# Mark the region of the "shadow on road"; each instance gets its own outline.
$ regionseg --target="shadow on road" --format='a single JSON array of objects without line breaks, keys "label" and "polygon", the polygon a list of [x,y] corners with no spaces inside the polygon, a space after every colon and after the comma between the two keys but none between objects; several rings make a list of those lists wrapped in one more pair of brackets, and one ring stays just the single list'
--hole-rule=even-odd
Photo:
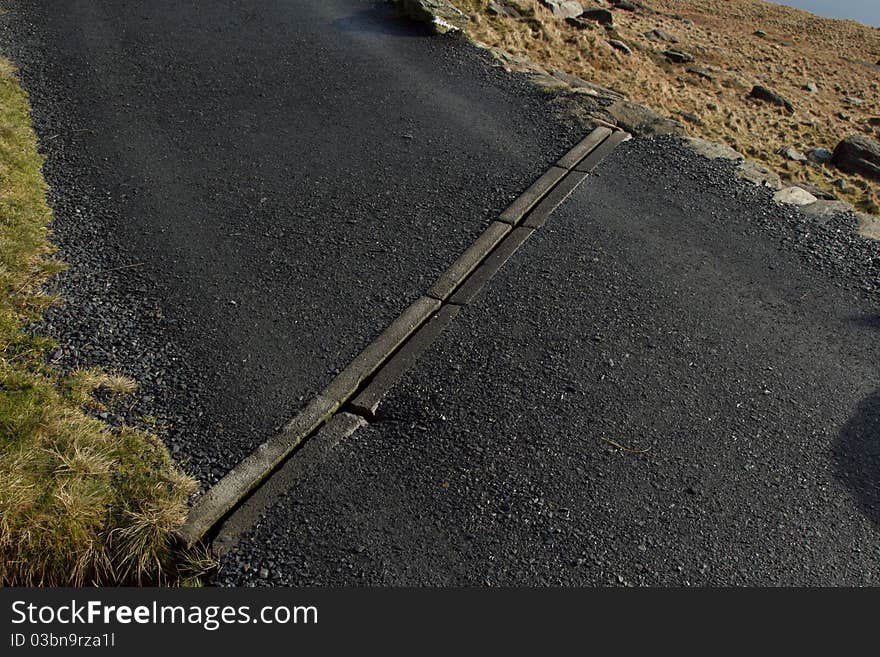
[{"label": "shadow on road", "polygon": [[411,20],[399,17],[391,9],[376,8],[363,10],[350,16],[332,21],[334,28],[341,31],[365,33],[377,35],[410,37],[415,36],[430,36],[431,32],[428,26],[417,23]]},{"label": "shadow on road", "polygon": [[[833,449],[836,476],[849,488],[862,511],[876,526],[880,528],[880,388],[859,404],[855,414],[843,428]],[[855,318],[856,323],[880,331],[880,315]]]}]

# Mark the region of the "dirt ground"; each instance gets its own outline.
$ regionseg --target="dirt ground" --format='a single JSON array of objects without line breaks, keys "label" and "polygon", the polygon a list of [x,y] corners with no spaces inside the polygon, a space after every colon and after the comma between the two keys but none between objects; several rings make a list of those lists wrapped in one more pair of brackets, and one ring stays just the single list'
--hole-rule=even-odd
[{"label": "dirt ground", "polygon": [[[762,161],[788,181],[810,182],[865,211],[880,215],[880,188],[877,183],[838,171],[832,165],[792,161],[777,151],[790,147],[803,154],[815,148],[833,149],[841,139],[858,132],[880,140],[880,29],[850,21],[822,18],[803,11],[758,0],[646,0],[632,3],[636,11],[625,10],[600,0],[582,0],[584,9],[611,9],[613,25],[604,27],[590,20],[574,27],[535,0],[456,0],[456,5],[471,16],[467,31],[472,40],[529,58],[547,71],[556,68],[618,91],[668,117],[684,123],[692,136],[727,144],[751,158]],[[769,88],[791,101],[794,111],[750,98],[750,91],[756,83]],[[693,56],[692,62],[674,63],[663,53],[673,48]],[[608,44],[612,39],[623,43],[631,52],[625,53]],[[507,7],[515,9],[518,16],[505,15]]]}]

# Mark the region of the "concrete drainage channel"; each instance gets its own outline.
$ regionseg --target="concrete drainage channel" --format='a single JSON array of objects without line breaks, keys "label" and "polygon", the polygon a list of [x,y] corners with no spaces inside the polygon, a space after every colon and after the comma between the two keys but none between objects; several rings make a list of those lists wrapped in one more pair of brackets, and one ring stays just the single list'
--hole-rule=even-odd
[{"label": "concrete drainage channel", "polygon": [[588,135],[519,196],[440,277],[429,291],[413,303],[367,347],[277,435],[261,445],[198,500],[178,533],[182,544],[189,547],[201,541],[211,541],[214,552],[220,555],[235,545],[240,535],[259,519],[259,515],[335,445],[375,418],[375,412],[385,395],[444,330],[526,240],[546,223],[552,213],[617,145],[631,137],[626,133],[601,126]]}]

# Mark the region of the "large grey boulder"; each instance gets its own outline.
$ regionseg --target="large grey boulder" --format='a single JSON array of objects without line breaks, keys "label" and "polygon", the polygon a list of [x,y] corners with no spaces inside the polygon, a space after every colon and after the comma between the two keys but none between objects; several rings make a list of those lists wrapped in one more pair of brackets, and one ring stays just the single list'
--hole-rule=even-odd
[{"label": "large grey boulder", "polygon": [[863,135],[857,134],[846,138],[838,144],[833,153],[831,162],[839,169],[847,173],[858,174],[875,181],[880,181],[880,143]]},{"label": "large grey boulder", "polygon": [[402,14],[417,21],[430,24],[438,32],[446,32],[452,30],[462,29],[469,20],[466,15],[448,0],[390,0]]}]

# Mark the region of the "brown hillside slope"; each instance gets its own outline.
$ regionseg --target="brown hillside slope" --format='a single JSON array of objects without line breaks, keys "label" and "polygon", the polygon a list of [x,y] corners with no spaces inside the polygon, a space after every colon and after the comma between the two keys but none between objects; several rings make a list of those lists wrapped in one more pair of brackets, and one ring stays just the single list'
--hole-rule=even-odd
[{"label": "brown hillside slope", "polygon": [[[822,18],[800,10],[756,0],[646,0],[632,3],[638,11],[628,11],[597,0],[582,0],[585,9],[605,8],[613,12],[613,26],[603,27],[591,21],[577,29],[534,0],[454,0],[472,18],[466,29],[473,40],[528,58],[548,70],[557,68],[619,91],[669,117],[685,123],[691,135],[728,144],[739,151],[770,166],[786,180],[810,182],[867,211],[880,214],[880,185],[858,176],[844,174],[832,166],[792,161],[776,152],[789,146],[803,153],[818,147],[832,150],[842,138],[857,132],[880,140],[880,30],[851,21]],[[755,84],[766,86],[792,101],[794,112],[749,97]],[[693,55],[692,63],[672,63],[663,53],[672,48]],[[660,30],[677,39],[675,43],[645,36],[651,30]],[[499,7],[519,8],[520,18],[496,13]],[[621,41],[632,51],[629,55],[609,45],[609,40]]]}]

